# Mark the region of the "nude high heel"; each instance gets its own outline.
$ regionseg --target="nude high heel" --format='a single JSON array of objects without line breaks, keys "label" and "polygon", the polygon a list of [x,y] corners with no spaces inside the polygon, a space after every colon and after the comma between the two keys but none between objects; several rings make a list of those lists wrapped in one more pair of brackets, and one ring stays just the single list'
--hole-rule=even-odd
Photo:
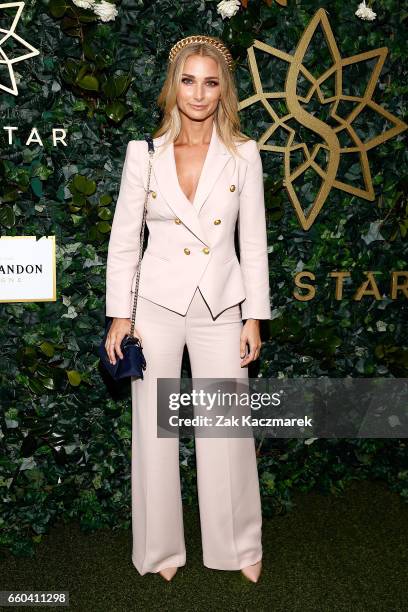
[{"label": "nude high heel", "polygon": [[262,565],[262,564],[261,560],[254,564],[241,569],[241,572],[244,577],[255,584],[258,580],[261,573]]},{"label": "nude high heel", "polygon": [[170,581],[173,578],[177,571],[178,567],[168,567],[170,568],[165,568],[163,569],[158,572],[166,581]]}]

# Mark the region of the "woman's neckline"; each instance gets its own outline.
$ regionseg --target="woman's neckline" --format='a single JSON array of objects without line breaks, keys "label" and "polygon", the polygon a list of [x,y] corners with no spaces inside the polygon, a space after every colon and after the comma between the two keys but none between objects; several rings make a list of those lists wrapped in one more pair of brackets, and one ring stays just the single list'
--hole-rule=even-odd
[{"label": "woman's neckline", "polygon": [[214,132],[215,126],[213,126],[212,133],[207,149],[196,186],[194,194],[193,200],[190,200],[185,193],[181,186],[178,175],[175,154],[174,145],[174,141],[171,142],[171,151],[173,163],[174,170],[178,187],[180,191],[183,195],[186,200],[190,205],[194,205],[199,188],[207,162],[209,155],[210,148],[214,137]]}]

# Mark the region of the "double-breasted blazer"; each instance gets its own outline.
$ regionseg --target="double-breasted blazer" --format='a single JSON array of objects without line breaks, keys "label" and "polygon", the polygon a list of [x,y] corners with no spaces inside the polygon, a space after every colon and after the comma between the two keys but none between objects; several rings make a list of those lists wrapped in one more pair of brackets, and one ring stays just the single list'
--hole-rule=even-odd
[{"label": "double-breasted blazer", "polygon": [[[197,187],[193,203],[186,197],[178,181],[173,143],[165,143],[166,135],[153,139],[155,150],[153,157],[146,219],[149,235],[141,263],[138,295],[179,313],[185,315],[196,288],[200,289],[214,317],[230,306],[240,303],[242,319],[271,319],[267,241],[262,163],[256,141],[252,139],[237,145],[242,158],[230,153],[219,137],[214,122],[211,139]],[[147,182],[149,155],[146,140],[132,140],[128,143],[108,248],[106,290],[106,316],[130,319],[132,308],[140,243],[140,235]],[[239,242],[239,261],[235,250],[234,236],[237,221]]]}]

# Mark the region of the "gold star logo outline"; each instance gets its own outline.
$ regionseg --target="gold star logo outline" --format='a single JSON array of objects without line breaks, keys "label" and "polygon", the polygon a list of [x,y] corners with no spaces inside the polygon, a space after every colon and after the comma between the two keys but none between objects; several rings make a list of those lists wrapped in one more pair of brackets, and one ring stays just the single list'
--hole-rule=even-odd
[{"label": "gold star logo outline", "polygon": [[[371,99],[388,51],[386,47],[376,49],[343,59],[338,49],[325,9],[318,9],[301,38],[294,54],[291,55],[258,40],[247,50],[250,72],[256,93],[239,102],[239,111],[260,101],[273,120],[273,124],[261,135],[258,141],[259,149],[282,153],[284,157],[284,183],[298,219],[304,231],[310,229],[333,187],[369,200],[375,199],[367,152],[382,143],[407,129],[407,124],[387,111]],[[255,55],[255,49],[259,49],[287,62],[289,66],[287,73],[284,92],[264,92]],[[321,25],[333,62],[332,66],[316,79],[302,63],[308,47],[319,25]],[[364,62],[373,58],[377,58],[363,96],[342,95],[343,67],[359,62]],[[362,142],[351,123],[367,106],[392,123],[393,127],[366,142]],[[309,213],[305,214],[292,183],[310,167],[322,178],[322,184]],[[337,179],[337,174],[341,153],[359,153],[365,189],[358,188]],[[334,129],[309,113],[301,106],[300,102],[308,103],[315,92],[321,104],[333,104],[330,114],[339,124]],[[294,143],[296,131],[284,122],[294,119],[321,136],[324,142],[318,143],[311,152],[305,143]],[[279,127],[285,129],[289,135],[287,144],[283,146],[264,144]],[[336,114],[339,103],[344,100],[358,102],[351,113],[345,119]],[[279,117],[267,99],[284,99],[289,113],[283,117]],[[320,86],[334,74],[335,94],[331,97],[325,98]],[[311,83],[309,93],[303,97],[297,95],[297,86],[299,74]],[[292,172],[290,155],[297,149],[302,149],[305,161]],[[342,147],[336,134],[344,129],[356,146],[350,147]],[[327,150],[329,157],[326,169],[322,168],[315,160],[321,148]]]}]

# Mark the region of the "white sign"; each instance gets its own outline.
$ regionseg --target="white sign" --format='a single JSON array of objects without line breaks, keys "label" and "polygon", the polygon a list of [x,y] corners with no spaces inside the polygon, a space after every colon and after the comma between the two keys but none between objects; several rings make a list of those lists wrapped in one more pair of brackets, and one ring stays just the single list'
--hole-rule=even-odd
[{"label": "white sign", "polygon": [[0,302],[25,302],[56,301],[56,269],[55,246],[55,236],[42,237],[37,240],[36,236],[1,236],[0,241]]}]

